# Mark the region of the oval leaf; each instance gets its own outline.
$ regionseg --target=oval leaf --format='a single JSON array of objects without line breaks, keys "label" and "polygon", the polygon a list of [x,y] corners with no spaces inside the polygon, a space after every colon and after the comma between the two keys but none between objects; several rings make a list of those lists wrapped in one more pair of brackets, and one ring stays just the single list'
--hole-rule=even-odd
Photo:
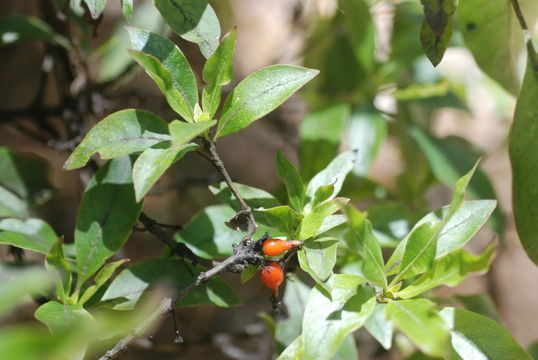
[{"label": "oval leaf", "polygon": [[149,112],[132,109],[127,109],[112,114],[103,119],[88,132],[82,141],[75,149],[64,164],[64,169],[72,169],[79,168],[85,165],[94,153],[99,152],[102,158],[107,159],[125,156],[136,152],[140,152],[160,142],[170,140],[170,136],[167,134],[168,130],[166,122],[159,117]]},{"label": "oval leaf", "polygon": [[12,245],[21,248],[38,252],[45,254],[48,254],[51,248],[56,242],[58,237],[52,228],[45,222],[39,219],[29,219],[25,220],[13,219],[4,219],[0,221],[0,243]]},{"label": "oval leaf", "polygon": [[262,117],[277,107],[311,79],[318,74],[319,71],[290,65],[275,65],[263,68],[249,75],[232,90],[225,100],[215,139],[222,136],[236,132],[244,128],[254,121]]},{"label": "oval leaf", "polygon": [[136,203],[131,176],[131,158],[125,157],[109,161],[97,172],[88,185],[81,202],[77,217],[75,233],[76,258],[78,277],[78,287],[102,266],[106,260],[121,248],[131,233],[141,211],[142,203]]}]

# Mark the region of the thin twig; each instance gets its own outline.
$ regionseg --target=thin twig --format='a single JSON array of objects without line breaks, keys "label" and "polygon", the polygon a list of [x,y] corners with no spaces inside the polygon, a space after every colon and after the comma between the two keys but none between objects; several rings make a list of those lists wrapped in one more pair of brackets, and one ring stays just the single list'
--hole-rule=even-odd
[{"label": "thin twig", "polygon": [[157,238],[171,249],[173,253],[190,260],[194,264],[199,264],[205,267],[209,267],[213,266],[213,262],[209,260],[200,257],[193,253],[185,244],[177,242],[169,235],[164,231],[158,222],[152,219],[142,212],[139,217],[140,221],[150,233],[157,237]]},{"label": "thin twig", "polygon": [[534,72],[538,74],[538,55],[532,41],[531,34],[526,22],[519,4],[518,0],[511,0],[514,11],[518,20],[523,31],[527,49],[529,58],[531,62]]},{"label": "thin twig", "polygon": [[256,222],[250,208],[242,197],[239,193],[229,175],[216,149],[214,141],[204,141],[205,146],[209,152],[211,159],[217,169],[223,177],[229,188],[232,193],[237,200],[245,215],[247,215],[248,223],[247,234],[243,238],[242,242],[250,241],[257,229]]}]

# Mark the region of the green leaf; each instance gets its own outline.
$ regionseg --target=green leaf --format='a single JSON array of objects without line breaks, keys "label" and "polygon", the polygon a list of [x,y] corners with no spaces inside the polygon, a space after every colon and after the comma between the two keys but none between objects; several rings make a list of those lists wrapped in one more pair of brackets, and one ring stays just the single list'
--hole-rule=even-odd
[{"label": "green leaf", "polygon": [[152,2],[139,2],[133,12],[133,17],[132,22],[124,21],[118,22],[107,41],[95,50],[95,54],[99,56],[99,62],[100,64],[97,75],[97,79],[100,83],[107,82],[109,83],[119,77],[118,81],[114,83],[114,89],[124,85],[129,81],[129,77],[121,77],[129,68],[133,61],[127,50],[131,47],[131,43],[128,32],[124,30],[127,25],[133,26],[155,32],[163,32],[165,26],[164,21],[160,14]]},{"label": "green leaf", "polygon": [[26,203],[19,197],[7,189],[0,185],[0,217],[8,217],[13,216],[24,217],[28,217],[28,208]]},{"label": "green leaf", "polygon": [[407,279],[430,269],[437,254],[439,247],[437,244],[438,240],[447,224],[463,205],[465,192],[471,178],[478,165],[478,161],[473,168],[456,182],[452,200],[447,210],[443,215],[441,219],[436,219],[432,217],[412,230],[405,245],[405,249],[402,258],[397,277],[393,279],[393,284],[402,279]]},{"label": "green leaf", "polygon": [[175,120],[169,124],[169,130],[172,137],[172,143],[175,145],[182,145],[187,143],[207,130],[211,127],[216,124],[216,120],[212,120],[208,121],[193,123],[187,123]]},{"label": "green leaf", "polygon": [[434,66],[438,65],[442,58],[452,35],[453,18],[457,5],[457,0],[451,0],[447,1],[441,0],[420,0],[423,7],[425,16],[425,20],[423,21],[420,35],[421,45],[424,51]]},{"label": "green leaf", "polygon": [[45,222],[39,219],[28,219],[24,220],[14,219],[4,219],[0,221],[0,243],[12,245],[21,248],[42,253],[47,254],[58,238],[53,229]]},{"label": "green leaf", "polygon": [[422,275],[402,290],[398,291],[396,295],[400,298],[406,299],[414,297],[422,293],[441,285],[455,286],[462,282],[469,273],[484,273],[489,267],[494,257],[495,245],[488,247],[482,254],[475,256],[462,249],[456,250],[440,258],[434,262],[430,270]]},{"label": "green leaf", "polygon": [[327,237],[322,238],[308,241],[306,241],[303,245],[302,251],[304,251],[305,259],[308,265],[308,269],[315,274],[316,278],[323,282],[327,280],[332,273],[336,260],[338,242],[335,238]]},{"label": "green leaf", "polygon": [[355,163],[352,171],[355,175],[362,176],[367,176],[374,160],[386,136],[387,130],[387,126],[386,121],[376,108],[372,106],[361,107],[352,113],[347,130],[350,148],[357,149]]},{"label": "green leaf", "polygon": [[89,131],[64,164],[64,169],[75,169],[84,166],[89,160],[94,153],[98,152],[103,159],[107,159],[125,156],[134,153],[143,151],[160,142],[170,140],[166,122],[154,114],[144,111],[131,109],[127,109],[113,113],[102,120]]},{"label": "green leaf", "polygon": [[389,301],[386,308],[386,314],[403,333],[423,352],[428,355],[433,356],[444,357],[447,353],[449,346],[449,332],[443,320],[433,308],[435,304],[429,300],[425,299],[414,299],[412,300]]},{"label": "green leaf", "polygon": [[486,293],[478,293],[480,294],[468,295],[462,295],[456,296],[457,301],[461,303],[468,310],[473,312],[490,318],[501,324],[501,319],[494,302],[490,295]]},{"label": "green leaf", "polygon": [[147,74],[152,78],[165,97],[168,103],[173,110],[183,118],[188,121],[193,122],[194,118],[193,111],[187,102],[185,96],[180,89],[176,86],[176,82],[173,77],[171,72],[155,57],[144,52],[130,49],[128,51],[132,58],[137,62],[145,69]]},{"label": "green leaf", "polygon": [[[330,359],[332,355],[336,353],[343,341],[346,335],[361,327],[372,313],[375,306],[375,295],[371,288],[363,287],[354,290],[352,295],[343,306],[340,302],[333,302],[322,290],[321,292],[319,285],[312,289],[304,312],[302,342],[303,350],[302,359],[306,360],[323,359]],[[333,275],[336,278],[342,275]]]},{"label": "green leaf", "polygon": [[47,178],[48,166],[46,162],[40,158],[26,154],[15,152],[6,147],[0,147],[0,216],[13,216],[28,217],[28,206],[36,204],[42,204],[52,197],[53,189]]},{"label": "green leaf", "polygon": [[133,6],[133,0],[121,0],[122,12],[124,16],[125,19],[129,22],[133,21],[132,20]]},{"label": "green leaf", "polygon": [[315,198],[315,194],[319,187],[332,184],[334,186],[334,190],[332,194],[328,199],[332,199],[340,192],[343,183],[347,175],[353,167],[355,159],[355,155],[353,151],[348,151],[339,155],[330,162],[327,167],[315,175],[308,184],[306,190],[306,195],[309,201],[313,201]]},{"label": "green leaf", "polygon": [[[127,27],[131,41],[134,50],[139,51],[152,56],[158,60],[161,66],[165,68],[168,72],[172,82],[171,86],[175,87],[174,95],[178,95],[177,103],[181,106],[183,113],[179,114],[187,119],[192,120],[192,115],[195,105],[198,101],[198,93],[196,79],[194,74],[188,61],[182,52],[172,41],[165,37],[152,32],[132,27]],[[168,81],[168,76],[162,76],[164,81]]]},{"label": "green leaf", "polygon": [[384,262],[379,242],[375,236],[372,229],[372,224],[366,218],[366,214],[362,213],[350,205],[345,205],[343,209],[348,219],[349,234],[352,238],[352,243],[356,245],[356,249],[363,260],[361,272],[366,279],[373,284],[383,288],[387,288],[387,282],[385,274]]},{"label": "green leaf", "polygon": [[242,285],[243,284],[247,282],[255,275],[258,270],[258,266],[253,265],[249,264],[241,273],[240,280]]},{"label": "green leaf", "polygon": [[141,201],[150,189],[171,165],[181,159],[185,154],[198,148],[198,144],[190,143],[189,144],[181,145],[160,144],[152,148],[147,149],[138,157],[133,166],[132,174],[136,199],[137,203]]},{"label": "green leaf", "polygon": [[[178,291],[195,281],[202,268],[191,266],[188,268],[178,260],[170,259],[154,259],[152,260],[144,261],[131,266],[122,271],[112,282],[104,294],[101,300],[109,300],[121,298],[126,301],[116,304],[112,307],[117,310],[129,310],[135,307],[144,292],[151,286],[159,282],[164,282],[172,286]],[[216,278],[212,278],[209,282],[196,289],[177,302],[175,306],[192,306],[206,304],[212,304],[223,307],[227,307],[235,305],[239,303],[239,299],[232,289],[221,279]]]},{"label": "green leaf", "polygon": [[224,103],[221,116],[215,138],[236,132],[244,128],[254,121],[262,117],[276,108],[311,79],[318,74],[318,71],[301,67],[286,65],[273,65],[258,70],[248,76],[239,83],[228,95]]},{"label": "green leaf", "polygon": [[[458,21],[466,46],[471,52],[477,64],[483,71],[513,94],[517,96],[520,86],[518,75],[518,60],[524,45],[522,32],[518,21],[512,8],[511,2],[503,0],[468,0],[460,2],[457,11]],[[537,7],[534,1],[522,2],[522,10],[528,23],[534,23]]]},{"label": "green leaf", "polygon": [[96,275],[94,280],[95,284],[88,287],[84,292],[77,304],[83,305],[107,282],[118,268],[130,259],[122,259],[117,261],[109,263],[102,268]]},{"label": "green leaf", "polygon": [[46,265],[48,269],[54,268],[58,274],[58,275],[61,280],[57,285],[56,290],[56,294],[59,300],[65,304],[67,296],[71,293],[72,283],[72,265],[68,262],[64,256],[62,247],[63,243],[63,237],[59,237],[46,256]]},{"label": "green leaf", "polygon": [[[254,209],[261,208],[272,208],[280,205],[279,201],[271,194],[263,190],[234,182],[234,185],[249,207]],[[240,208],[239,204],[230,190],[225,181],[218,184],[209,186],[209,190],[222,202],[231,206],[234,210],[238,211]]]},{"label": "green leaf", "polygon": [[74,326],[94,321],[94,319],[89,312],[88,312],[80,305],[68,305],[53,301],[49,301],[38,308],[34,314],[37,319],[48,326],[52,333],[60,333],[73,329]]},{"label": "green leaf", "polygon": [[527,254],[535,264],[538,264],[538,204],[535,200],[538,195],[538,181],[536,175],[536,156],[538,148],[538,127],[536,120],[538,113],[538,104],[536,100],[538,93],[538,74],[531,68],[531,61],[528,62],[523,85],[517,103],[512,126],[509,137],[509,150],[513,180],[512,187],[514,216],[516,228],[521,242]]},{"label": "green leaf", "polygon": [[391,349],[392,343],[392,339],[394,328],[393,322],[387,318],[385,312],[387,304],[382,303],[378,303],[375,308],[374,312],[372,314],[368,319],[365,324],[365,326],[369,333],[387,350]]},{"label": "green leaf", "polygon": [[[231,255],[233,250],[233,245],[241,240],[244,235],[239,232],[231,229],[224,224],[237,213],[227,205],[213,205],[205,208],[200,212],[185,225],[183,229],[174,234],[174,239],[178,242],[184,243],[197,255],[205,258],[212,259],[216,257],[222,257]],[[259,226],[256,234],[260,236],[267,231],[271,231],[267,227]]]},{"label": "green leaf", "polygon": [[303,353],[302,340],[301,336],[298,336],[278,357],[277,360],[303,360]]},{"label": "green leaf", "polygon": [[53,283],[53,279],[50,273],[47,273],[43,268],[33,267],[27,268],[23,270],[16,270],[0,264],[0,280],[2,284],[0,288],[0,317],[6,314],[11,310],[19,305],[24,297],[28,295],[36,295],[41,294],[50,288]]},{"label": "green leaf", "polygon": [[54,30],[50,25],[34,17],[13,14],[0,18],[0,46],[4,46],[12,43],[24,41],[41,40],[46,41],[52,44],[61,46],[65,48],[70,48],[69,40],[56,32]]},{"label": "green leaf", "polygon": [[84,0],[84,1],[88,7],[89,10],[92,18],[95,19],[99,18],[105,7],[107,2],[107,0]]},{"label": "green leaf", "polygon": [[[434,175],[439,181],[449,187],[453,187],[457,180],[467,172],[469,168],[473,167],[480,158],[467,142],[459,138],[453,137],[449,137],[442,139],[437,139],[416,127],[409,130],[411,135],[426,157]],[[468,190],[470,197],[477,199],[495,199],[496,195],[492,185],[487,175],[478,168],[469,183]],[[500,212],[496,211],[493,216],[495,231],[502,233],[503,228],[504,218]]]},{"label": "green leaf", "polygon": [[220,32],[220,25],[217,17],[212,7],[203,0],[155,0],[154,2],[162,16],[174,31],[184,39],[193,42],[197,44],[205,58],[209,58],[216,50],[219,44]]},{"label": "green leaf", "polygon": [[227,84],[231,81],[233,73],[233,57],[235,49],[237,31],[233,28],[229,33],[224,36],[218,48],[205,63],[203,71],[203,80],[207,85],[202,92],[202,106],[205,112],[208,112],[212,118],[220,105],[221,98],[221,86]]},{"label": "green leaf", "polygon": [[285,184],[287,191],[290,205],[297,211],[302,211],[305,199],[305,190],[303,181],[297,169],[285,156],[283,152],[280,149],[277,154],[277,158],[276,162],[277,168],[277,173],[280,180]]},{"label": "green leaf", "polygon": [[131,233],[141,211],[142,203],[136,202],[132,186],[131,171],[131,159],[125,157],[109,161],[97,172],[88,185],[82,199],[78,213],[75,232],[76,256],[78,279],[78,287],[102,266],[106,260],[121,248]]},{"label": "green leaf", "polygon": [[367,2],[363,0],[340,0],[339,7],[346,16],[344,17],[350,42],[352,46],[354,54],[357,60],[368,73],[375,68],[375,28],[370,13],[370,8]]},{"label": "green leaf", "polygon": [[338,210],[341,206],[350,200],[346,198],[335,198],[337,199],[328,200],[314,207],[311,211],[307,212],[301,222],[299,230],[298,239],[303,240],[308,239],[312,237],[317,233],[323,222],[327,217],[331,215]]},{"label": "green leaf", "polygon": [[326,167],[337,155],[340,142],[345,129],[345,125],[350,115],[350,105],[341,103],[315,112],[308,113],[299,124],[299,136],[300,140],[299,153],[299,162],[301,165],[301,173],[305,179],[309,179]]},{"label": "green leaf", "polygon": [[344,339],[339,349],[336,353],[333,358],[335,360],[354,360],[358,359],[359,355],[355,338],[352,334],[348,334]]},{"label": "green leaf", "polygon": [[493,320],[466,310],[447,307],[440,311],[440,315],[450,330],[453,357],[464,359],[489,359],[493,360],[512,359],[531,360],[530,355],[524,351],[506,329]]},{"label": "green leaf", "polygon": [[259,221],[270,226],[288,235],[289,238],[294,238],[298,227],[302,218],[302,216],[287,205],[283,205],[267,209],[258,209],[255,211],[255,215],[259,214],[263,214],[263,221]]},{"label": "green leaf", "polygon": [[282,350],[286,347],[291,344],[293,340],[301,334],[303,317],[304,311],[311,288],[294,275],[287,279],[286,286],[282,301],[286,307],[287,313],[287,317],[278,319],[275,330],[274,336],[278,346],[278,350]]},{"label": "green leaf", "polygon": [[[462,205],[452,216],[445,225],[437,241],[435,256],[436,259],[441,257],[465,245],[484,224],[496,206],[496,201],[492,200],[478,200],[474,201],[466,201]],[[416,224],[411,231],[398,245],[391,257],[386,263],[387,275],[394,274],[398,269],[410,235],[419,227],[426,223],[437,222],[446,217],[449,211],[449,205],[437,210],[437,211],[429,213]]]}]

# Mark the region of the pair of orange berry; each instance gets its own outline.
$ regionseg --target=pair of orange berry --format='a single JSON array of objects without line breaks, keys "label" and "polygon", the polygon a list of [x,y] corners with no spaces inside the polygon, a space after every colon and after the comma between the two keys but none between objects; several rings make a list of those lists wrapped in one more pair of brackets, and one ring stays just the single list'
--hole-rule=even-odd
[{"label": "pair of orange berry", "polygon": [[[274,297],[278,297],[278,290],[284,279],[284,272],[280,264],[276,262],[269,262],[263,266],[260,272],[261,280],[264,285],[273,291]],[[262,246],[262,251],[265,256],[277,256],[295,247],[303,245],[303,241],[293,240],[288,241],[280,239],[274,239],[270,238],[270,239],[265,240]]]}]

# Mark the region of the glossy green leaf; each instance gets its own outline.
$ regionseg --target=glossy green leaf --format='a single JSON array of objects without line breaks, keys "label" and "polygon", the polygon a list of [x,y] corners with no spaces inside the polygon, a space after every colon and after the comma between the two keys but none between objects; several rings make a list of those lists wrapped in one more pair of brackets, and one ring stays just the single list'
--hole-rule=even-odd
[{"label": "glossy green leaf", "polygon": [[278,178],[285,184],[287,191],[288,197],[290,205],[297,211],[302,211],[305,199],[305,190],[302,178],[294,164],[289,161],[280,149],[277,154],[277,159],[276,161]]},{"label": "glossy green leaf", "polygon": [[449,347],[449,331],[443,320],[433,308],[435,304],[427,299],[415,299],[411,300],[389,301],[385,311],[388,317],[392,320],[399,330],[403,332],[421,351],[428,355],[433,356],[443,357],[447,354]]},{"label": "glossy green leaf", "polygon": [[320,186],[316,191],[312,200],[310,204],[311,207],[314,207],[328,199],[333,195],[334,191],[334,184],[330,184],[328,185]]},{"label": "glossy green leaf", "polygon": [[310,270],[316,274],[316,278],[323,282],[327,280],[332,273],[336,260],[338,242],[335,238],[327,237],[306,241],[303,245],[302,251],[304,251],[306,261]]},{"label": "glossy green leaf", "polygon": [[195,105],[198,101],[198,95],[196,79],[194,74],[188,61],[182,52],[172,41],[165,37],[148,31],[132,27],[127,27],[131,41],[134,50],[143,52],[156,58],[164,68],[168,71],[172,81],[172,86],[178,90],[177,93],[182,99],[178,99],[182,106],[186,106],[189,110],[184,113],[188,116],[190,111],[191,116]]},{"label": "glossy green leaf", "polygon": [[239,83],[228,95],[224,103],[221,116],[215,138],[236,132],[244,128],[254,121],[262,117],[277,107],[311,79],[318,74],[318,71],[301,67],[286,65],[273,65],[258,70],[248,76]]},{"label": "glossy green leaf", "polygon": [[408,299],[441,285],[455,286],[462,282],[470,273],[483,273],[489,268],[494,256],[495,246],[489,246],[482,254],[475,256],[462,249],[458,249],[436,260],[428,271],[423,274],[402,290],[397,292],[398,298]]},{"label": "glossy green leaf", "polygon": [[338,104],[315,112],[311,112],[305,116],[299,124],[299,136],[300,140],[299,151],[299,162],[301,165],[301,173],[304,179],[309,179],[322,170],[337,156],[339,145],[344,132],[345,126],[350,115],[350,106],[347,104]]},{"label": "glossy green leaf", "polygon": [[538,125],[536,121],[538,113],[538,103],[536,99],[538,95],[538,75],[532,68],[529,60],[523,84],[517,103],[509,139],[509,150],[513,180],[512,187],[514,216],[516,228],[521,242],[527,254],[535,264],[538,264],[538,204],[535,200],[538,195],[538,181],[536,175],[536,163],[535,158],[538,147]]},{"label": "glossy green leaf", "polygon": [[133,166],[133,170],[132,174],[135,193],[136,201],[140,202],[151,188],[170,166],[176,162],[189,152],[198,148],[198,144],[192,143],[181,145],[175,145],[163,143],[151,148],[145,150],[136,160]]},{"label": "glossy green leaf", "polygon": [[86,4],[87,5],[89,10],[90,10],[90,14],[93,19],[95,19],[99,18],[103,11],[106,5],[107,1],[108,0],[83,0]]},{"label": "glossy green leaf", "polygon": [[172,143],[177,146],[185,144],[206,131],[211,127],[216,124],[216,120],[212,120],[208,121],[193,123],[187,123],[175,120],[169,124],[169,131],[172,138]]},{"label": "glossy green leaf", "polygon": [[[503,0],[467,0],[460,2],[457,10],[458,22],[466,45],[473,55],[479,67],[511,93],[517,95],[520,87],[518,76],[518,60],[524,45],[522,32],[518,21],[512,8],[511,2]],[[528,23],[533,23],[538,7],[535,1],[522,1],[522,10]]]},{"label": "glossy green leaf", "polygon": [[61,46],[65,48],[70,48],[69,40],[56,32],[54,30],[50,25],[34,17],[13,14],[0,18],[0,46],[4,46],[13,43],[24,41],[41,40],[46,41],[52,44]]},{"label": "glossy green leaf", "polygon": [[532,360],[531,356],[525,352],[506,329],[493,320],[466,310],[447,307],[439,312],[446,325],[450,329],[452,350],[452,358],[471,359],[488,359],[492,360],[511,359]]},{"label": "glossy green leaf", "polygon": [[362,107],[353,112],[346,132],[349,139],[349,147],[357,150],[355,163],[352,171],[355,175],[362,176],[367,176],[374,160],[386,136],[387,130],[386,120],[383,117],[373,106],[368,107]]},{"label": "glossy green leaf", "polygon": [[12,151],[6,147],[0,147],[0,216],[11,216],[28,217],[28,207],[35,204],[42,204],[52,197],[53,189],[47,178],[48,168],[47,162],[42,159],[32,155]]},{"label": "glossy green leaf", "polygon": [[[195,281],[202,268],[191,266],[189,270],[184,264],[177,260],[171,259],[155,259],[144,261],[131,266],[122,271],[113,281],[107,289],[101,300],[109,300],[121,298],[126,301],[115,304],[113,308],[119,310],[128,310],[133,308],[139,302],[142,295],[149,287],[159,282],[163,282],[174,287],[175,290],[180,290]],[[217,278],[212,278],[209,282],[194,290],[176,303],[176,306],[193,306],[205,304],[212,304],[223,307],[227,307],[239,304],[239,299],[232,289],[221,279]]]},{"label": "glossy green leaf", "polygon": [[193,42],[197,44],[205,58],[209,58],[216,50],[219,44],[220,33],[220,25],[217,17],[211,6],[205,0],[155,0],[154,2],[163,17],[173,30],[185,40]]},{"label": "glossy green leaf", "polygon": [[[264,190],[237,183],[234,184],[237,190],[241,195],[249,207],[253,209],[262,208],[272,208],[280,205],[279,201],[272,195]],[[224,203],[227,204],[236,210],[240,209],[239,203],[238,203],[225,181],[218,184],[209,186],[209,190],[220,200]]]},{"label": "glossy green leaf", "polygon": [[365,324],[365,326],[369,333],[388,351],[392,346],[392,339],[394,330],[394,326],[392,321],[388,319],[385,313],[386,308],[388,304],[381,303],[377,303],[374,311],[368,319]]},{"label": "glossy green leaf", "polygon": [[17,270],[0,264],[0,281],[2,285],[0,288],[0,317],[6,314],[21,303],[22,298],[28,295],[40,295],[50,288],[53,283],[53,279],[50,273],[47,273],[44,268],[33,267],[22,270]]},{"label": "glossy green leaf", "polygon": [[202,107],[212,118],[217,110],[221,100],[221,86],[227,84],[231,81],[233,73],[233,55],[234,55],[237,31],[233,28],[229,33],[224,36],[218,48],[205,63],[203,71],[203,80],[207,85],[202,92]]},{"label": "glossy green leaf", "polygon": [[[473,201],[466,201],[462,205],[452,216],[445,225],[437,241],[435,256],[436,259],[441,257],[465,245],[484,224],[496,206],[496,201],[492,200],[477,200]],[[398,245],[393,254],[387,262],[386,265],[388,275],[394,274],[397,271],[409,237],[408,234]],[[419,221],[413,228],[410,233],[411,234],[419,227],[426,223],[439,221],[447,215],[450,207],[446,206],[428,214]]]},{"label": "glossy green leaf", "polygon": [[348,151],[339,155],[333,160],[321,171],[314,176],[307,185],[306,192],[307,199],[311,201],[315,198],[315,194],[319,187],[332,184],[334,186],[334,190],[332,194],[328,199],[332,199],[340,192],[343,183],[347,175],[353,167],[355,159],[355,155],[353,151]]},{"label": "glossy green leaf", "polygon": [[366,214],[362,213],[350,205],[345,205],[343,209],[348,219],[349,234],[352,238],[352,241],[360,255],[363,260],[362,265],[362,274],[369,282],[382,288],[387,288],[387,283],[385,273],[384,262],[379,242],[375,236],[372,229],[372,224],[366,218]]},{"label": "glossy green leaf", "polygon": [[312,237],[314,238],[338,227],[346,223],[347,219],[345,215],[342,215],[338,214],[336,215],[332,215],[325,217],[325,218],[317,230]]},{"label": "glossy green leaf", "polygon": [[191,122],[194,121],[193,111],[187,102],[185,96],[180,89],[176,86],[176,82],[173,77],[171,72],[155,57],[144,52],[130,49],[129,53],[133,59],[141,65],[145,69],[147,73],[154,81],[165,97],[171,108],[184,119]]},{"label": "glossy green leaf", "polygon": [[113,113],[102,120],[89,131],[64,164],[64,169],[73,169],[81,167],[85,165],[93,154],[98,152],[103,159],[107,159],[125,156],[134,153],[143,151],[160,142],[170,140],[166,122],[154,114],[144,111],[131,109],[127,109]]},{"label": "glossy green leaf", "polygon": [[134,195],[131,174],[132,167],[130,158],[125,157],[111,160],[98,171],[87,186],[79,208],[75,232],[76,258],[79,286],[100,268],[108,258],[116,253],[123,245],[131,233],[141,211],[142,203],[137,203]]},{"label": "glossy green leaf", "polygon": [[317,233],[323,222],[327,217],[331,215],[338,210],[339,210],[340,206],[348,202],[350,200],[346,198],[337,198],[332,200],[328,200],[318,205],[304,215],[304,217],[301,222],[299,230],[298,239],[303,240],[308,239],[312,237]]},{"label": "glossy green leaf", "polygon": [[38,308],[35,312],[36,319],[47,325],[52,333],[59,333],[73,329],[74,326],[94,321],[94,320],[90,313],[85,310],[81,305],[68,305],[53,301],[49,301]]},{"label": "glossy green leaf", "polygon": [[126,262],[130,259],[122,259],[117,261],[106,264],[96,275],[94,281],[96,283],[88,287],[84,292],[77,304],[83,305],[109,280],[117,269]]},{"label": "glossy green leaf", "polygon": [[[333,302],[318,286],[312,288],[304,314],[302,342],[303,350],[302,359],[306,360],[323,359],[328,359],[337,352],[346,335],[361,327],[372,313],[375,306],[375,296],[373,291],[367,287],[362,287],[355,289],[353,294],[342,307],[339,302]],[[341,275],[335,275],[336,278]]]},{"label": "glossy green leaf", "polygon": [[489,317],[501,324],[501,318],[496,308],[496,306],[492,298],[489,294],[485,293],[478,293],[480,294],[466,295],[462,295],[456,296],[457,301],[461,303],[468,310],[483,316]]},{"label": "glossy green leaf", "polygon": [[121,0],[122,13],[123,13],[125,19],[129,22],[133,21],[132,20],[133,8],[133,0]]},{"label": "glossy green leaf", "polygon": [[293,238],[296,232],[302,218],[302,216],[287,205],[283,205],[267,209],[259,209],[255,211],[255,215],[262,214],[264,223],[272,227]]},{"label": "glossy green leaf", "polygon": [[45,222],[39,219],[31,219],[21,220],[12,218],[0,220],[0,243],[12,245],[21,248],[47,254],[58,238],[53,229]]}]

